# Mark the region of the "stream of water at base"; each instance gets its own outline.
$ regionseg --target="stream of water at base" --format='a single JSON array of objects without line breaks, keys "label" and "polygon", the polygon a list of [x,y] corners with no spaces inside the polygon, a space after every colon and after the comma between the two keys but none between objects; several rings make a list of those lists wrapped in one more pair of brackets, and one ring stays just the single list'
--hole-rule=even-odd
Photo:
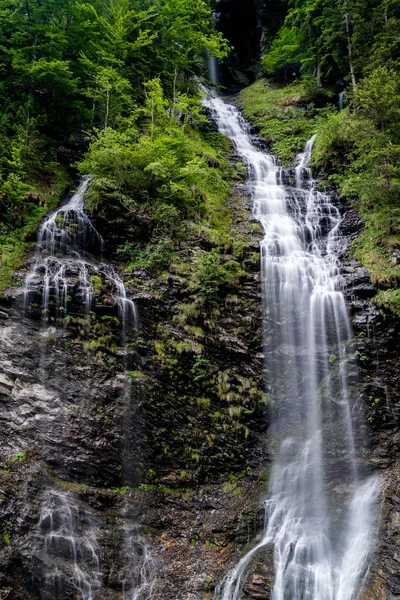
[{"label": "stream of water at base", "polygon": [[271,591],[271,600],[354,600],[361,589],[373,543],[379,483],[378,476],[360,476],[355,441],[361,430],[354,385],[349,384],[349,363],[351,356],[351,328],[344,298],[337,254],[340,244],[340,213],[328,195],[318,191],[309,166],[314,138],[310,139],[292,171],[280,167],[274,157],[254,147],[248,127],[238,110],[213,93],[208,93],[204,102],[212,114],[221,132],[232,140],[249,173],[248,184],[253,197],[253,216],[261,223],[264,233],[261,245],[264,344],[267,383],[271,407],[270,440],[274,457],[265,509],[265,526],[259,541],[229,573],[217,590],[216,597],[225,600],[237,600],[243,597],[243,587],[254,563],[270,552],[274,568],[274,579]]}]

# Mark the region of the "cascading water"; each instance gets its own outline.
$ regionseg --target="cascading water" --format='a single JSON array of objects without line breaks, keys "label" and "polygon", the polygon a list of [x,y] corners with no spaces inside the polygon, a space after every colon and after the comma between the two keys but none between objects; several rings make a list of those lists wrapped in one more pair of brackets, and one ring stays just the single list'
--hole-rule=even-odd
[{"label": "cascading water", "polygon": [[93,600],[96,591],[101,588],[100,560],[100,550],[96,537],[97,531],[96,524],[90,516],[82,511],[69,493],[56,490],[47,490],[44,497],[38,528],[38,534],[43,543],[44,550],[42,558],[47,566],[47,572],[43,597],[52,600],[65,598],[66,586],[76,590],[80,595],[81,600]]},{"label": "cascading water", "polygon": [[[111,291],[121,328],[121,342],[125,349],[123,363],[126,371],[129,367],[128,353],[126,348],[129,332],[137,327],[137,313],[135,303],[128,298],[122,279],[110,265],[97,260],[103,256],[104,240],[93,226],[85,210],[85,196],[92,177],[85,177],[70,200],[50,215],[40,227],[32,266],[25,280],[24,306],[27,311],[33,301],[41,298],[41,316],[45,328],[52,322],[62,324],[72,304],[73,312],[87,317],[94,306],[95,298],[95,287],[92,279],[100,277]],[[94,522],[90,515],[80,510],[72,495],[53,489],[45,493],[39,524],[39,536],[44,546],[43,558],[47,571],[44,593],[44,597],[53,600],[64,597],[71,585],[79,592],[82,600],[93,600],[98,597],[102,586],[100,574],[100,554]],[[121,580],[125,600],[146,600],[150,598],[155,579],[154,565],[149,548],[142,539],[137,526],[125,513],[129,513],[129,504],[125,505],[123,517],[124,569]],[[124,452],[124,462],[129,461],[134,454],[132,442],[129,438],[131,419],[131,378],[126,376],[124,390],[124,405],[126,429]],[[125,463],[125,474],[131,471]]]},{"label": "cascading water", "polygon": [[245,122],[236,108],[226,104],[214,94],[208,94],[204,102],[211,111],[222,133],[232,139],[249,170],[249,183],[254,201],[254,217],[262,224],[264,235],[261,246],[264,316],[264,344],[268,382],[272,408],[270,435],[275,455],[268,498],[265,503],[265,528],[259,543],[249,551],[229,574],[216,594],[224,600],[239,600],[252,563],[268,547],[273,548],[275,578],[271,595],[272,600],[352,600],[356,598],[366,571],[374,530],[374,510],[379,490],[379,482],[376,476],[361,480],[358,472],[355,448],[357,406],[348,380],[349,348],[351,333],[344,297],[340,290],[341,280],[336,252],[340,241],[340,214],[327,195],[318,192],[309,165],[314,137],[308,142],[303,153],[299,155],[294,172],[280,168],[272,156],[260,151],[253,145]]},{"label": "cascading water", "polygon": [[339,111],[343,110],[344,105],[344,101],[346,94],[346,90],[344,90],[340,92],[338,98],[338,109]]},{"label": "cascading water", "polygon": [[85,210],[85,196],[92,177],[88,176],[81,181],[77,191],[67,203],[52,213],[41,225],[38,232],[36,250],[32,266],[25,280],[24,305],[25,309],[39,288],[42,295],[41,307],[43,320],[46,325],[52,315],[59,319],[66,316],[72,297],[70,292],[75,291],[86,316],[92,307],[95,295],[91,275],[99,274],[111,284],[114,300],[117,306],[124,337],[127,325],[133,326],[136,320],[136,309],[134,303],[127,298],[125,288],[120,278],[110,266],[104,263],[97,263],[95,257],[102,256],[104,245],[103,239],[93,226]]},{"label": "cascading water", "polygon": [[148,545],[144,541],[136,525],[132,523],[127,522],[124,527],[125,549],[125,555],[124,559],[125,567],[125,574],[123,577],[123,600],[151,600],[156,581],[156,565]]},{"label": "cascading water", "polygon": [[218,85],[219,81],[219,67],[218,62],[215,56],[210,56],[208,60],[208,70],[211,82],[216,86]]}]

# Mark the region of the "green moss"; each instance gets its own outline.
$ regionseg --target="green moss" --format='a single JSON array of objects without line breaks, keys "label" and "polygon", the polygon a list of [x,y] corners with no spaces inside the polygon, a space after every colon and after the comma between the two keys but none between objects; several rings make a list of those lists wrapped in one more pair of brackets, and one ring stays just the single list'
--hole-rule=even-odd
[{"label": "green moss", "polygon": [[386,290],[382,290],[372,299],[378,306],[389,309],[396,314],[400,316],[400,289],[390,289]]},{"label": "green moss", "polygon": [[270,144],[272,153],[280,158],[284,164],[290,164],[298,153],[303,149],[306,142],[315,131],[317,112],[315,108],[315,103],[324,104],[330,97],[330,91],[321,89],[317,90],[304,82],[297,82],[283,87],[274,85],[265,79],[261,79],[249,87],[243,90],[239,95],[239,102],[245,116],[257,129],[264,139]]},{"label": "green moss", "polygon": [[[365,220],[365,226],[362,233],[352,245],[352,249],[355,256],[361,263],[367,267],[371,274],[371,278],[374,283],[383,286],[393,286],[400,278],[400,264],[392,260],[393,252],[400,247],[400,209],[392,207],[369,207],[361,204],[359,207],[361,213]],[[390,304],[390,296],[394,298],[393,294],[387,295],[386,301]]]},{"label": "green moss", "polygon": [[[318,122],[314,158],[316,165],[326,173],[329,180],[339,187],[340,192],[356,209],[364,221],[364,229],[352,245],[352,251],[357,260],[369,270],[372,282],[378,287],[378,293],[373,299],[379,306],[400,314],[398,287],[400,276],[399,251],[400,247],[400,209],[398,203],[400,189],[399,146],[399,112],[397,95],[392,91],[399,86],[399,77],[387,67],[379,67],[358,82],[357,89],[350,94],[348,107],[339,113],[336,109],[326,110]],[[381,92],[376,94],[376,88]]]},{"label": "green moss", "polygon": [[400,279],[400,265],[395,253],[400,247],[400,209],[393,207],[371,206],[358,201],[358,208],[365,221],[364,229],[352,245],[352,251],[357,260],[369,270],[372,282],[380,289],[372,300],[379,306],[400,315],[400,291],[397,286]]},{"label": "green moss", "polygon": [[26,452],[17,452],[13,458],[12,457],[11,462],[23,462],[27,460],[27,456]]},{"label": "green moss", "polygon": [[6,523],[2,522],[1,528],[2,530],[2,535],[3,541],[7,546],[11,546],[12,542],[11,539],[11,535]]},{"label": "green moss", "polygon": [[101,276],[97,275],[92,275],[90,276],[91,284],[92,282],[94,292],[97,298],[101,295],[103,287],[103,282]]},{"label": "green moss", "polygon": [[130,487],[128,486],[122,486],[124,487],[115,488],[111,488],[107,491],[114,493],[115,494],[123,495],[123,496],[129,493],[130,491]]},{"label": "green moss", "polygon": [[146,378],[146,375],[142,372],[138,370],[134,371],[126,371],[125,374],[133,379],[141,379]]}]

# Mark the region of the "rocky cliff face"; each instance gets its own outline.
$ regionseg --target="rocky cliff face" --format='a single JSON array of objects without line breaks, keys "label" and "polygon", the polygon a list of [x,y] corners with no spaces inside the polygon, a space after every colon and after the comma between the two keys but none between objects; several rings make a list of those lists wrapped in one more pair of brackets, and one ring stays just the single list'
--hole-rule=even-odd
[{"label": "rocky cliff face", "polygon": [[[194,294],[179,267],[172,267],[167,279],[143,271],[128,274],[127,285],[139,311],[139,325],[124,345],[115,324],[117,312],[107,291],[107,281],[97,281],[96,308],[87,319],[76,313],[62,323],[55,318],[44,326],[40,318],[40,291],[29,313],[23,311],[21,291],[12,289],[2,303],[0,318],[1,358],[0,364],[1,478],[0,518],[3,536],[0,553],[0,593],[2,598],[73,598],[96,592],[98,580],[102,580],[101,598],[131,597],[128,590],[150,584],[142,579],[147,568],[147,578],[155,579],[154,598],[203,597],[224,574],[237,538],[246,543],[259,528],[258,500],[264,465],[264,436],[267,425],[267,398],[263,390],[263,358],[260,339],[261,316],[258,261],[258,225],[251,220],[251,202],[242,184],[237,184],[228,204],[243,244],[241,289],[222,289],[209,305]],[[184,242],[182,253],[190,265],[193,248],[207,247],[208,240],[200,234]],[[91,538],[90,552],[100,561],[98,568],[85,559]],[[151,567],[142,568],[151,547]],[[127,543],[133,547],[130,557],[125,556]],[[138,531],[129,538],[126,529]]]},{"label": "rocky cliff face", "polygon": [[[2,302],[0,317],[0,441],[1,446],[0,495],[0,594],[3,599],[78,598],[84,586],[94,594],[101,578],[103,588],[97,597],[107,599],[128,598],[142,585],[143,597],[152,588],[153,599],[210,599],[215,586],[256,537],[262,526],[261,498],[266,486],[269,462],[267,443],[268,397],[264,392],[262,340],[258,245],[261,230],[251,216],[251,201],[242,182],[235,184],[228,207],[243,248],[240,260],[243,272],[238,287],[225,286],[211,302],[205,302],[190,285],[187,268],[193,268],[193,249],[209,248],[209,237],[201,231],[182,242],[183,265],[172,265],[167,277],[139,271],[126,274],[126,285],[138,308],[139,325],[124,345],[115,326],[115,308],[109,298],[106,282],[98,282],[98,300],[89,324],[76,316],[62,326],[56,321],[46,326],[22,311],[20,293],[14,289]],[[400,582],[396,544],[400,533],[399,474],[397,459],[400,376],[398,372],[398,320],[379,312],[370,300],[374,292],[367,273],[350,256],[348,246],[361,227],[357,215],[344,207],[343,273],[355,337],[355,359],[361,370],[359,385],[368,427],[366,458],[382,474],[383,498],[378,547],[370,568],[363,598],[391,599],[400,595]],[[245,585],[246,598],[268,599],[272,576],[269,557],[260,557]],[[67,524],[60,521],[60,513],[69,515]],[[63,581],[63,596],[58,590],[56,581]],[[75,543],[73,553],[67,538]]]},{"label": "rocky cliff face", "polygon": [[[400,571],[398,549],[398,543],[400,531],[400,506],[398,494],[399,484],[399,450],[400,386],[399,363],[400,350],[399,333],[399,319],[387,312],[380,311],[370,300],[376,292],[370,280],[367,270],[346,254],[343,269],[347,285],[346,292],[352,316],[352,322],[355,339],[355,351],[360,369],[360,385],[361,397],[368,427],[367,437],[370,447],[369,463],[381,475],[382,485],[382,502],[379,523],[378,544],[366,580],[362,600],[376,598],[388,600],[398,597],[400,592]],[[361,224],[355,212],[350,209],[344,216],[343,230],[350,242],[359,231]]]}]

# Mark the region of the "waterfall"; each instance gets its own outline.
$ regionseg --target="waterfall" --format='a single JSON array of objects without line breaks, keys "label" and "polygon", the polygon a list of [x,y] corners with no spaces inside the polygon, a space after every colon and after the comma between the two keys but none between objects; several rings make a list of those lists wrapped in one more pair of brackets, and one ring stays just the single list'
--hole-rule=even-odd
[{"label": "waterfall", "polygon": [[[129,367],[129,358],[126,346],[129,333],[137,328],[137,310],[134,302],[128,298],[123,281],[113,267],[102,260],[104,241],[93,225],[85,209],[85,198],[92,178],[88,176],[83,178],[76,192],[68,202],[49,215],[39,228],[35,253],[30,270],[25,279],[24,294],[24,307],[26,312],[41,298],[41,318],[45,329],[53,322],[62,326],[70,310],[86,318],[94,307],[96,289],[92,279],[101,277],[110,292],[117,311],[121,330],[121,341],[124,348],[123,365],[126,371]],[[53,599],[63,598],[72,585],[80,594],[81,600],[93,600],[99,596],[102,585],[100,573],[100,550],[97,540],[97,528],[89,513],[81,510],[71,494],[52,489],[45,492],[38,528],[43,549],[42,558],[47,573],[43,593],[45,598]],[[133,518],[128,515],[129,505],[125,502],[122,525],[124,566],[121,581],[124,600],[146,600],[150,597],[155,578],[154,564],[149,548],[142,539]],[[129,437],[134,416],[131,405],[131,378],[126,375],[123,395],[125,431],[124,454],[123,460],[126,474],[130,469],[126,464],[134,454],[133,441]]]},{"label": "waterfall", "polygon": [[97,542],[97,527],[95,521],[86,513],[81,510],[70,493],[54,490],[47,490],[44,496],[38,528],[38,534],[44,548],[42,558],[47,567],[47,571],[43,597],[52,600],[60,599],[65,597],[66,586],[70,589],[78,591],[80,600],[93,600],[96,590],[101,589],[100,558],[100,549]]},{"label": "waterfall", "polygon": [[151,600],[156,580],[156,565],[148,545],[144,542],[136,525],[127,522],[124,527],[125,551],[124,563],[126,572],[123,578],[123,600]]},{"label": "waterfall", "polygon": [[344,90],[338,94],[338,110],[341,111],[343,110],[344,104],[344,99],[346,94],[346,90]]},{"label": "waterfall", "polygon": [[121,279],[114,269],[104,262],[98,262],[98,257],[102,258],[104,241],[93,225],[85,209],[85,197],[91,180],[91,176],[85,176],[82,180],[76,192],[67,203],[49,215],[39,228],[34,259],[30,270],[25,279],[24,294],[24,308],[28,309],[32,300],[41,295],[41,314],[44,324],[48,324],[52,319],[62,319],[67,315],[72,299],[72,291],[80,300],[83,315],[88,315],[93,306],[95,294],[92,276],[99,275],[110,282],[113,298],[117,307],[124,338],[127,326],[134,326],[136,319],[136,309],[134,303],[127,298],[125,288]]},{"label": "waterfall", "polygon": [[264,344],[267,384],[271,399],[271,445],[275,455],[265,507],[265,527],[260,540],[230,572],[217,591],[217,597],[226,600],[237,600],[243,597],[242,591],[253,562],[268,547],[272,548],[275,576],[271,596],[272,600],[354,600],[359,592],[372,548],[375,508],[379,491],[378,477],[360,478],[354,441],[360,433],[360,418],[353,386],[349,382],[349,362],[351,358],[351,329],[343,293],[337,251],[340,246],[340,213],[327,194],[318,191],[309,166],[314,138],[308,141],[304,151],[298,156],[294,170],[283,169],[272,156],[259,150],[253,145],[246,123],[236,108],[226,104],[216,94],[208,94],[204,102],[211,111],[221,132],[232,140],[248,168],[250,189],[253,197],[253,215],[261,223],[264,233],[261,248]]},{"label": "waterfall", "polygon": [[216,86],[219,84],[219,67],[218,62],[215,56],[214,57],[213,55],[209,57],[207,67],[208,67],[208,71],[211,82]]}]

